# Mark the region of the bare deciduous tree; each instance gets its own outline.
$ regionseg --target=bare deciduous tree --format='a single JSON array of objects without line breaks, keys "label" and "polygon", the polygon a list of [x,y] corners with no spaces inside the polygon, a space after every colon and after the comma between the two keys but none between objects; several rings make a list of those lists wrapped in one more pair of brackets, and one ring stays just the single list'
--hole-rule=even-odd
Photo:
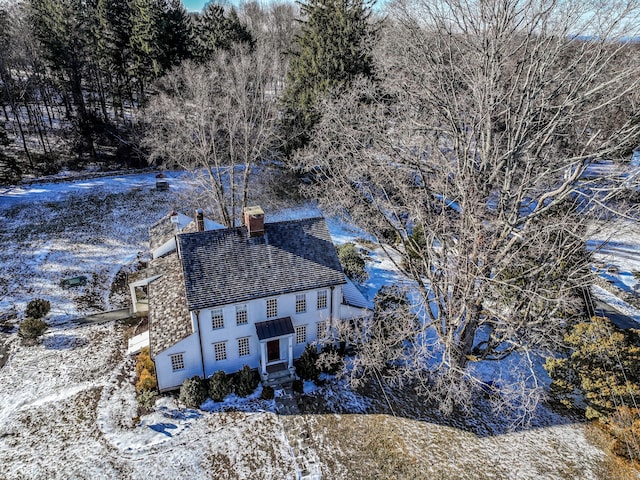
[{"label": "bare deciduous tree", "polygon": [[[396,335],[406,341],[403,356],[391,371],[395,380],[411,382],[420,393],[438,400],[444,412],[469,403],[480,376],[476,374],[479,362],[519,356],[532,372],[502,389],[519,399],[501,398],[523,415],[536,406],[531,392],[541,392],[530,353],[554,348],[560,340],[563,327],[581,312],[579,288],[590,283],[589,259],[584,244],[587,226],[593,217],[615,209],[612,192],[620,188],[619,182],[589,176],[590,167],[599,160],[627,153],[640,141],[637,111],[630,111],[629,105],[637,105],[640,80],[637,44],[624,40],[639,34],[640,4],[636,1],[594,2],[543,0],[410,0],[394,4],[378,59],[382,88],[361,83],[348,94],[326,102],[311,147],[303,153],[304,161],[321,180],[313,191],[328,208],[345,215],[401,254],[400,266],[415,284],[422,302],[413,306],[425,320],[412,328],[399,321]],[[389,364],[373,345],[363,350],[360,363],[381,368]]]},{"label": "bare deciduous tree", "polygon": [[265,94],[265,87],[270,81],[270,58],[260,47],[252,52],[239,46],[230,52],[220,51],[213,62],[202,66],[186,62],[162,79],[159,85],[160,92],[151,101],[146,113],[146,118],[149,128],[144,143],[150,150],[150,159],[170,168],[176,167],[192,171],[201,188],[196,202],[204,206],[224,225],[233,226],[247,204],[250,175],[257,162],[265,157],[273,146],[274,136],[275,102]]}]

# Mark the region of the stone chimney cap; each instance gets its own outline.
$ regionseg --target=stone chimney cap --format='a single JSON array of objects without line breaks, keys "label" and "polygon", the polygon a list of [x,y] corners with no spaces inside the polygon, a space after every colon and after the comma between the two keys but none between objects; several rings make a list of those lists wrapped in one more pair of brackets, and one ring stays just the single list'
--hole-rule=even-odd
[{"label": "stone chimney cap", "polygon": [[259,206],[248,206],[247,208],[246,206],[244,211],[246,215],[253,216],[264,215],[264,213],[263,209]]}]

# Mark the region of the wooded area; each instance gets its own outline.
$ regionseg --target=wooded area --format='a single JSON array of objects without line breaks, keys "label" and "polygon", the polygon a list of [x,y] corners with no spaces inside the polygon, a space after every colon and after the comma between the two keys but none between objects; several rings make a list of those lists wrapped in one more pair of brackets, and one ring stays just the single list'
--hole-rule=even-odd
[{"label": "wooded area", "polygon": [[290,48],[295,30],[295,6],[283,2],[263,7],[256,2],[243,4],[237,9],[211,3],[200,13],[187,13],[179,0],[32,0],[0,3],[0,100],[2,111],[0,181],[16,181],[22,172],[51,173],[65,166],[74,167],[93,162],[113,162],[131,166],[141,166],[147,163],[147,153],[140,143],[146,129],[142,111],[157,91],[156,81],[186,60],[202,65],[215,59],[219,51],[231,50],[234,45],[243,44],[251,49],[257,46],[271,54],[268,91],[274,94],[282,87],[287,61],[285,51]]}]

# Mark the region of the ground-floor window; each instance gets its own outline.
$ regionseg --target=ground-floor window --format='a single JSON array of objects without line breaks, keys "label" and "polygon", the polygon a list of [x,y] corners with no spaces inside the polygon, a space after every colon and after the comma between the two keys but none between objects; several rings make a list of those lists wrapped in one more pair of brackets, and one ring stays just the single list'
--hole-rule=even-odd
[{"label": "ground-floor window", "polygon": [[176,371],[184,369],[184,357],[182,353],[171,355],[170,356],[171,364],[173,372],[174,371]]},{"label": "ground-floor window", "polygon": [[326,321],[322,321],[317,323],[317,336],[318,340],[322,340],[326,337],[327,329],[327,323]]},{"label": "ground-floor window", "polygon": [[249,337],[246,337],[238,339],[238,352],[239,356],[245,356],[250,354],[249,341]]},{"label": "ground-floor window", "polygon": [[216,361],[219,361],[227,359],[226,344],[226,342],[218,342],[213,344],[214,348],[215,358]]},{"label": "ground-floor window", "polygon": [[306,325],[302,325],[300,326],[296,326],[295,329],[296,344],[306,343],[307,337],[306,329]]}]

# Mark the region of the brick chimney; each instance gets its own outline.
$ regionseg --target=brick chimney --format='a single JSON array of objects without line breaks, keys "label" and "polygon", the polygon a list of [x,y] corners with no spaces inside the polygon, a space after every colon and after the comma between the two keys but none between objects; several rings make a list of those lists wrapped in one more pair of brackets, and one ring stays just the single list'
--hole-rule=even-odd
[{"label": "brick chimney", "polygon": [[248,232],[251,237],[264,235],[264,212],[260,206],[253,206],[251,207],[245,207],[244,212],[244,222]]},{"label": "brick chimney", "polygon": [[203,211],[202,209],[197,209],[196,212],[196,224],[197,232],[203,232],[205,229]]}]

